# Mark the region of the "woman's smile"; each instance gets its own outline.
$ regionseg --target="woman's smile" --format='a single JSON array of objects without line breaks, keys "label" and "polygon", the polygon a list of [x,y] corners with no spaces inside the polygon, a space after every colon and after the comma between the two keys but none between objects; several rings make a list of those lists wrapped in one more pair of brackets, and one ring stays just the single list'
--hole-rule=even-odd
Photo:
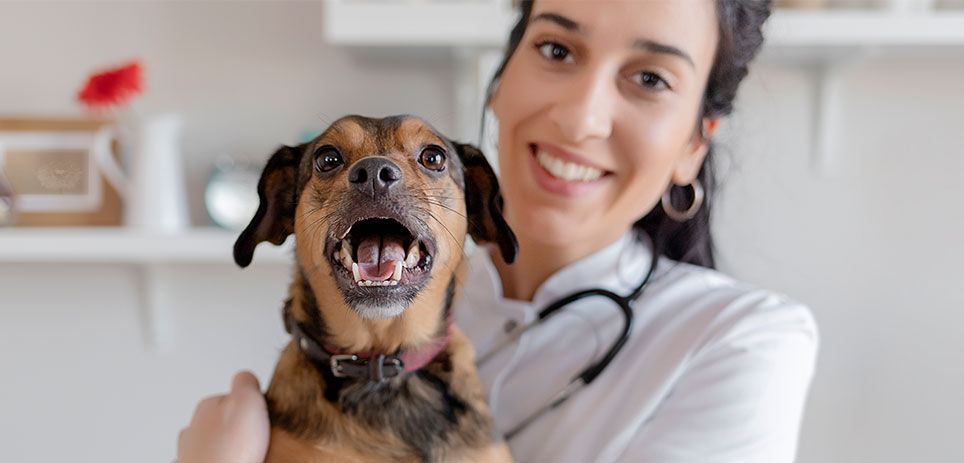
[{"label": "woman's smile", "polygon": [[601,188],[611,180],[612,172],[589,162],[585,158],[554,145],[543,143],[535,143],[529,145],[530,152],[529,167],[536,184],[549,193],[568,197],[583,196]]}]

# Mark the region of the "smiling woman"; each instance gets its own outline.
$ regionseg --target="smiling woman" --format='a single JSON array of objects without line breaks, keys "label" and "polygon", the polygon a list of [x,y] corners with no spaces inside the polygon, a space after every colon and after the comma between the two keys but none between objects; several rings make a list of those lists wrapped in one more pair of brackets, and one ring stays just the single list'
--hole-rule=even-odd
[{"label": "smiling woman", "polygon": [[[506,219],[519,238],[518,262],[511,266],[482,249],[472,256],[466,292],[455,312],[482,360],[479,367],[498,430],[508,434],[511,451],[519,461],[589,462],[793,462],[804,400],[813,370],[817,341],[816,327],[808,308],[780,294],[739,283],[715,271],[709,220],[713,195],[712,138],[721,117],[729,114],[737,90],[762,42],[761,26],[771,11],[768,0],[619,1],[539,0],[521,2],[522,13],[489,91],[488,105],[499,122],[497,145]],[[635,319],[621,350],[593,383],[570,395],[585,367],[599,361],[621,336],[622,318],[611,302],[599,297],[581,299],[548,316],[559,303],[593,287],[628,301]],[[568,396],[568,401],[542,414],[547,405]]]}]

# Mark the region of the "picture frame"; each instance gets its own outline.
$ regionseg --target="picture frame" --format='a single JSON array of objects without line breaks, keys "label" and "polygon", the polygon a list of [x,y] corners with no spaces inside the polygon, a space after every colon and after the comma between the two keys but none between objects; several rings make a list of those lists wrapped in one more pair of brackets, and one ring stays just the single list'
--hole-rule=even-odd
[{"label": "picture frame", "polygon": [[0,119],[0,167],[16,197],[16,226],[84,226],[89,225],[112,226],[120,225],[122,217],[121,199],[118,194],[106,181],[95,157],[95,149],[104,149],[104,142],[116,157],[116,147],[103,130],[111,126],[111,121],[76,119]]}]

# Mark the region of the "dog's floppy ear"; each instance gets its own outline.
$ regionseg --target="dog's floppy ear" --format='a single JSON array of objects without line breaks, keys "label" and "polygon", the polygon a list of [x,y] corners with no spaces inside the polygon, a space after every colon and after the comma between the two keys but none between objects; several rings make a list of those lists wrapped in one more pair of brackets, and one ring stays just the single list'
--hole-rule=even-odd
[{"label": "dog's floppy ear", "polygon": [[518,252],[517,239],[502,215],[503,200],[499,188],[498,179],[482,152],[474,146],[467,144],[453,143],[464,166],[466,208],[468,217],[468,230],[471,237],[478,243],[489,242],[498,245],[505,263],[513,263]]},{"label": "dog's floppy ear", "polygon": [[258,189],[260,204],[258,209],[248,226],[241,233],[234,246],[234,259],[239,266],[246,267],[252,260],[254,249],[261,242],[268,241],[276,245],[282,244],[294,228],[294,215],[297,204],[296,188],[298,167],[306,144],[294,147],[282,146],[269,159],[259,180]]}]

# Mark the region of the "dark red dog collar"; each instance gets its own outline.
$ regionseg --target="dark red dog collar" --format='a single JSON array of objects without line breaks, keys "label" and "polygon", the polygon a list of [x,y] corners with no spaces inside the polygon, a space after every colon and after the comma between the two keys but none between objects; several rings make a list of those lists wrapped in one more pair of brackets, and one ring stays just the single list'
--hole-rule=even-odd
[{"label": "dark red dog collar", "polygon": [[335,377],[350,377],[379,382],[422,368],[433,360],[447,345],[450,337],[452,321],[448,316],[445,335],[431,343],[413,349],[403,350],[390,354],[376,353],[346,353],[320,343],[306,333],[294,317],[291,310],[286,310],[285,323],[296,344],[317,367],[329,369]]}]

